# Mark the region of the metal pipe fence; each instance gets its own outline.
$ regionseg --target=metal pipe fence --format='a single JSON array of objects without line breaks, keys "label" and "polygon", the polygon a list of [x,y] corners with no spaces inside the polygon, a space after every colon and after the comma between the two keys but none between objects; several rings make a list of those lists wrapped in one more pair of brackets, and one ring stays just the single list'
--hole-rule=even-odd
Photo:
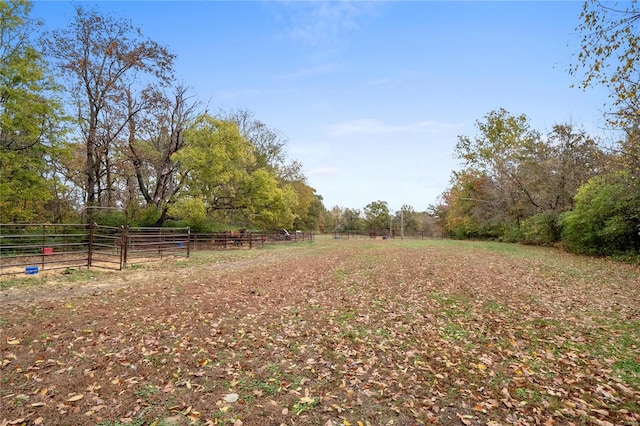
[{"label": "metal pipe fence", "polygon": [[153,228],[111,227],[92,224],[0,224],[0,275],[23,273],[31,274],[58,269],[89,267],[120,270],[128,264],[147,262],[170,256],[189,256],[190,246],[190,233],[188,228]]},{"label": "metal pipe fence", "polygon": [[105,269],[120,270],[126,266],[158,260],[168,257],[189,257],[191,250],[232,249],[246,249],[261,248],[268,243],[314,241],[314,233],[296,231],[291,233],[255,233],[242,230],[217,233],[191,233],[189,228],[113,227],[94,224],[0,224],[0,275],[25,273],[30,274],[59,269],[87,267],[95,267]]}]

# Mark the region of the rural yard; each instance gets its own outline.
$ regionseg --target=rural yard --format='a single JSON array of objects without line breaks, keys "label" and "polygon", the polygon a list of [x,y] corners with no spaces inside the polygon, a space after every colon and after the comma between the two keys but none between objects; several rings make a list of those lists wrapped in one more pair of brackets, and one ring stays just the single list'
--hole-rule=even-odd
[{"label": "rural yard", "polygon": [[167,259],[118,272],[82,269],[31,276],[9,276],[0,278],[0,425],[332,425],[640,425],[640,270],[639,266],[569,254],[554,249],[495,243],[430,240],[334,239],[323,235],[312,242],[268,246],[257,250],[197,251],[188,259]]}]

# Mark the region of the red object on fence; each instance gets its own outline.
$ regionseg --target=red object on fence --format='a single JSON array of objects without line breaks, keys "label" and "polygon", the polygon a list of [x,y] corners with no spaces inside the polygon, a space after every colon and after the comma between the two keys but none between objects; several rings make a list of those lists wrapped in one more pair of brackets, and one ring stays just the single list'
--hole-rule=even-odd
[{"label": "red object on fence", "polygon": [[53,254],[54,249],[51,247],[46,247],[42,248],[42,253],[45,255],[49,255]]}]

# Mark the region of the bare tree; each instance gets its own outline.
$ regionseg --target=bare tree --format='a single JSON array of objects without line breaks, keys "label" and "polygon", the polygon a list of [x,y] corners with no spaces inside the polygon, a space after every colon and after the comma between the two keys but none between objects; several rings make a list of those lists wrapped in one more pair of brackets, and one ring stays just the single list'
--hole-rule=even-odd
[{"label": "bare tree", "polygon": [[[188,96],[186,86],[178,85],[171,94],[166,94],[157,90],[147,90],[143,95],[143,102],[146,106],[142,114],[136,115],[129,123],[129,130],[127,150],[127,155],[131,162],[139,190],[147,205],[155,207],[162,213],[158,222],[163,222],[166,217],[167,205],[170,201],[181,189],[182,183],[178,174],[178,163],[173,160],[172,156],[185,146],[184,130],[193,122],[199,104]],[[128,109],[135,109],[139,103],[130,95],[128,99]]]},{"label": "bare tree", "polygon": [[135,28],[130,21],[102,15],[96,10],[77,6],[75,18],[68,27],[51,32],[43,42],[46,51],[64,75],[69,78],[77,112],[80,134],[83,141],[86,158],[85,170],[86,180],[86,203],[91,206],[100,202],[99,195],[104,177],[108,174],[110,146],[120,135],[137,111],[132,109],[122,116],[122,122],[105,130],[106,110],[110,104],[125,95],[134,83],[151,78],[160,83],[167,83],[172,76],[172,67],[174,56],[167,48],[149,39],[144,39],[139,29]]}]

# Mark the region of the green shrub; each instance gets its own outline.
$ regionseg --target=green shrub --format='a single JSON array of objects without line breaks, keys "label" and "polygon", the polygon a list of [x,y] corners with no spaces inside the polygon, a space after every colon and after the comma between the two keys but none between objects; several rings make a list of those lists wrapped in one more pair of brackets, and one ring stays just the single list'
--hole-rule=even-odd
[{"label": "green shrub", "polygon": [[131,226],[142,227],[151,227],[156,225],[162,214],[161,210],[154,206],[143,208],[133,213],[129,223]]},{"label": "green shrub", "polygon": [[562,238],[570,250],[579,253],[598,255],[616,255],[637,253],[640,248],[640,240],[638,232],[640,228],[640,191],[628,172],[622,171],[594,177],[581,187],[575,197],[575,209],[561,216]]},{"label": "green shrub", "polygon": [[550,245],[559,241],[561,234],[559,222],[559,216],[555,213],[539,213],[524,220],[521,227],[522,237],[520,241],[524,244],[541,245]]}]

